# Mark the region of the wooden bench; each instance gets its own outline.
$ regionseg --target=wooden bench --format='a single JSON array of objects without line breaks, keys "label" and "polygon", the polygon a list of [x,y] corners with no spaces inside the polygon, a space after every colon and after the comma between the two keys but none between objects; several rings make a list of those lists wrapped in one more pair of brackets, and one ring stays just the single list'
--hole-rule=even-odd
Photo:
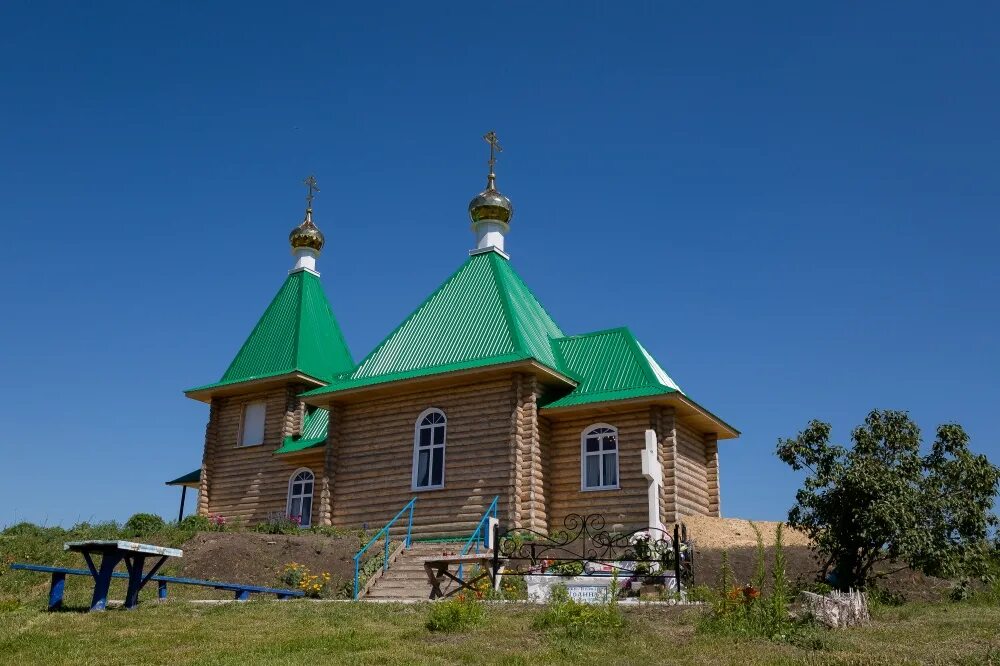
[{"label": "wooden bench", "polygon": [[[279,599],[284,600],[304,596],[304,592],[299,590],[284,589],[188,578],[155,575],[150,578],[158,583],[158,599],[167,599],[167,583],[199,586],[234,592],[236,601],[248,601],[250,594],[274,594]],[[13,563],[10,568],[14,570],[21,570],[50,573],[51,577],[49,600],[49,610],[58,609],[62,603],[66,575],[93,576],[89,570],[18,563]],[[112,572],[112,578],[129,579],[129,574],[121,572]]]}]

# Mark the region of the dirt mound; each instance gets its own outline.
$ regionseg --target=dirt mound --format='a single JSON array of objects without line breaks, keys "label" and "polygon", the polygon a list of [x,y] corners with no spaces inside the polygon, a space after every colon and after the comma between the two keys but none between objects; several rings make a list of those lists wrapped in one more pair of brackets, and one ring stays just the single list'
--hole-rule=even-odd
[{"label": "dirt mound", "polygon": [[[740,547],[756,547],[757,537],[749,520],[733,518],[716,518],[704,516],[685,516],[681,521],[687,526],[690,535],[701,548],[720,549]],[[785,525],[783,532],[783,543],[787,546],[809,546],[808,537],[803,533]],[[772,521],[752,521],[760,531],[765,546],[773,546],[776,528],[780,523]]]},{"label": "dirt mound", "polygon": [[[726,552],[736,582],[740,585],[751,580],[755,571],[757,538],[750,521],[742,519],[694,516],[682,518],[694,543],[695,583],[716,586],[720,576],[722,553]],[[783,531],[783,550],[786,561],[786,577],[795,585],[804,585],[817,580],[822,563],[809,546],[809,539],[805,534],[786,525]],[[940,600],[946,596],[951,586],[950,582],[904,568],[880,579],[878,586],[893,595],[898,595],[908,600]],[[760,531],[765,548],[765,562],[769,581],[774,555],[775,529],[779,523],[772,521],[752,521]],[[886,566],[886,570],[893,570],[899,567]]]},{"label": "dirt mound", "polygon": [[204,532],[197,535],[183,544],[183,556],[180,563],[180,576],[266,586],[282,586],[280,579],[286,564],[294,562],[305,565],[313,573],[330,572],[333,587],[353,578],[353,556],[361,546],[357,536],[330,537],[319,535],[273,535],[253,533],[220,533]]}]

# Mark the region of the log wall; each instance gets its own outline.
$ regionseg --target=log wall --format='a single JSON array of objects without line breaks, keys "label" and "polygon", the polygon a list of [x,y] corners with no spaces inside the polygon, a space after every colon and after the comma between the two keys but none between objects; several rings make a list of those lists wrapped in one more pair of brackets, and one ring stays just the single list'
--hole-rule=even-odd
[{"label": "log wall", "polygon": [[547,520],[545,478],[538,410],[541,387],[533,375],[519,374],[514,376],[513,385],[515,410],[513,424],[512,447],[516,452],[516,465],[519,473],[515,475],[516,481],[511,485],[517,489],[515,504],[518,509],[509,515],[515,516],[511,526],[531,529],[543,532],[547,531]]},{"label": "log wall", "polygon": [[[323,468],[323,450],[319,449],[312,453],[297,457],[294,463],[273,455],[285,436],[301,433],[302,413],[301,401],[295,396],[304,388],[295,384],[284,388],[241,396],[213,399],[210,420],[207,430],[199,511],[204,515],[217,514],[237,523],[251,525],[266,519],[273,514],[285,514],[287,507],[287,495],[290,476],[298,467],[308,467],[315,474],[318,487]],[[246,447],[237,446],[244,404],[263,399],[267,404],[265,422],[264,444]],[[314,490],[312,521],[317,521],[319,493]]]},{"label": "log wall", "polygon": [[[550,441],[549,446],[550,469],[549,514],[549,530],[561,529],[566,515],[573,513],[584,515],[599,513],[605,517],[607,529],[637,529],[648,525],[647,482],[641,471],[641,452],[645,446],[645,430],[651,426],[649,409],[638,410],[614,415],[599,415],[594,414],[568,417],[549,416]],[[618,428],[619,467],[619,490],[582,491],[581,452],[581,435],[586,428],[602,421]]]},{"label": "log wall", "polygon": [[650,416],[651,425],[657,434],[658,442],[658,456],[662,467],[663,481],[660,491],[661,520],[664,525],[669,525],[675,523],[677,519],[677,485],[675,480],[677,452],[677,439],[675,409],[671,407],[652,406]]},{"label": "log wall", "polygon": [[717,434],[705,434],[706,459],[709,501],[709,515],[716,517],[721,517],[721,499],[719,469],[718,446]]},{"label": "log wall", "polygon": [[677,419],[675,423],[676,439],[676,456],[674,478],[676,489],[676,504],[678,516],[689,515],[711,515],[709,492],[707,459],[704,435]]},{"label": "log wall", "polygon": [[[520,493],[513,492],[513,481],[525,479],[524,466],[511,463],[524,457],[512,447],[512,435],[522,428],[516,408],[518,390],[524,390],[519,380],[508,377],[487,382],[413,391],[368,402],[344,404],[340,413],[335,471],[333,475],[331,520],[334,525],[348,527],[367,526],[371,529],[381,527],[414,496],[418,497],[414,514],[414,535],[420,537],[469,535],[494,497],[499,495],[501,520],[506,521],[516,499],[520,507]],[[447,417],[444,488],[432,490],[412,490],[412,462],[415,424],[420,413],[431,406],[441,409]]]}]

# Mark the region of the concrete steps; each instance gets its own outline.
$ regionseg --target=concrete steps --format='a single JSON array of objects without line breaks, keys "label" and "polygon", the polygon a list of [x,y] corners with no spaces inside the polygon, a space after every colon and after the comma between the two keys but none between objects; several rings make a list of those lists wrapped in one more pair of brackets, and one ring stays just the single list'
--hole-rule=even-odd
[{"label": "concrete steps", "polygon": [[[423,566],[423,560],[441,556],[444,552],[459,553],[464,543],[447,543],[413,543],[411,548],[403,551],[391,565],[389,570],[376,580],[362,598],[373,600],[392,600],[405,601],[430,600],[431,587]],[[449,580],[447,585],[442,584],[442,590],[446,593],[455,588],[456,584]]]}]

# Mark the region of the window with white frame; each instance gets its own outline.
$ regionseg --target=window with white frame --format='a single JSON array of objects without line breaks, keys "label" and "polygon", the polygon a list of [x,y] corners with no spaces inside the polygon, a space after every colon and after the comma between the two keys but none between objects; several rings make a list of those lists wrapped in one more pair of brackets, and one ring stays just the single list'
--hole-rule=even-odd
[{"label": "window with white frame", "polygon": [[264,437],[266,410],[266,401],[256,401],[254,402],[246,403],[243,408],[238,446],[250,446],[259,445],[264,443]]},{"label": "window with white frame", "polygon": [[412,484],[413,489],[427,489],[442,488],[444,484],[445,449],[446,433],[446,417],[440,409],[427,409],[416,420],[415,431],[413,461]]},{"label": "window with white frame", "polygon": [[582,462],[581,464],[582,486],[584,490],[618,489],[618,429],[606,424],[596,424],[584,430],[581,439]]},{"label": "window with white frame", "polygon": [[293,473],[289,481],[287,508],[287,514],[290,519],[297,521],[300,527],[310,527],[314,481],[314,474],[310,469],[302,468]]}]

